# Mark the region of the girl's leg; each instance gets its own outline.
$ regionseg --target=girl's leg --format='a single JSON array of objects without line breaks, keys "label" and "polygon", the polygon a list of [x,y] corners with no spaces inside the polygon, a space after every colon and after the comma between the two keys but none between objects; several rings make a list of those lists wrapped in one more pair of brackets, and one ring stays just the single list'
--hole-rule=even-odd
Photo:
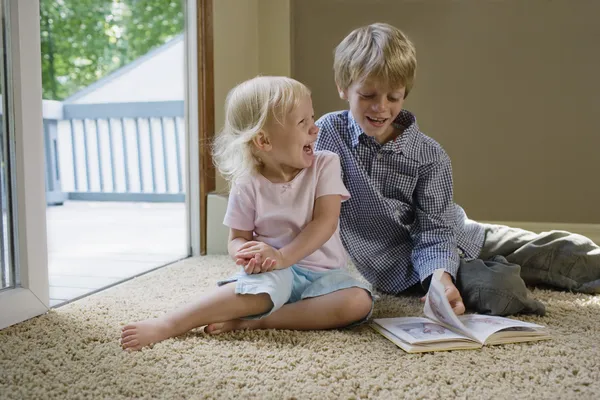
[{"label": "girl's leg", "polygon": [[485,260],[494,255],[502,255],[510,262],[521,266],[521,276],[527,284],[545,284],[572,291],[593,294],[600,293],[600,247],[584,236],[563,231],[551,231],[538,234],[520,229],[497,225],[485,225],[486,231],[486,239],[480,258]]},{"label": "girl's leg", "polygon": [[226,321],[246,316],[261,314],[270,310],[273,306],[270,296],[266,293],[254,294],[235,294],[235,283],[221,286],[209,294],[201,296],[189,304],[168,313],[158,318],[149,319],[126,325],[122,330],[121,341],[123,348],[127,350],[138,350],[147,345],[180,335],[194,328],[212,323]]},{"label": "girl's leg", "polygon": [[338,328],[346,326],[354,322],[359,321],[368,315],[372,307],[372,298],[366,290],[355,287],[340,290],[321,296],[309,298],[285,305],[281,308],[263,319],[253,320],[247,320],[233,319],[226,322],[209,324],[205,329],[206,333],[216,334],[239,329],[277,329],[300,330],[312,330]]}]

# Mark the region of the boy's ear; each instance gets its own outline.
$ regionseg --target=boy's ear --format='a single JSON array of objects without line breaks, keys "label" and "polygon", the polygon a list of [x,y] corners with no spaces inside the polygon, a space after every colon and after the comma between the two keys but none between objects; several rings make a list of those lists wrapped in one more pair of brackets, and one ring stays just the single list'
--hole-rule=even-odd
[{"label": "boy's ear", "polygon": [[252,140],[257,149],[263,151],[269,151],[271,148],[271,144],[269,138],[264,131],[260,131]]},{"label": "boy's ear", "polygon": [[348,100],[347,95],[347,91],[345,90],[343,90],[339,87],[340,86],[336,84],[337,89],[340,97],[342,100]]}]

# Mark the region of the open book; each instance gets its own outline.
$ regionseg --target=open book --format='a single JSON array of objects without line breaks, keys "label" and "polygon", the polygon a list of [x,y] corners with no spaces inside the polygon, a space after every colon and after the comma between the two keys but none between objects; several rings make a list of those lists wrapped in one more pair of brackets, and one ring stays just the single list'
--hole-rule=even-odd
[{"label": "open book", "polygon": [[439,269],[434,272],[424,306],[424,313],[427,318],[417,317],[382,318],[373,320],[371,327],[390,340],[405,351],[410,353],[467,349],[478,349],[485,345],[492,345],[550,339],[549,334],[543,330],[544,326],[502,317],[477,314],[470,314],[459,316],[455,315],[445,295],[445,291],[440,279],[444,271]]}]

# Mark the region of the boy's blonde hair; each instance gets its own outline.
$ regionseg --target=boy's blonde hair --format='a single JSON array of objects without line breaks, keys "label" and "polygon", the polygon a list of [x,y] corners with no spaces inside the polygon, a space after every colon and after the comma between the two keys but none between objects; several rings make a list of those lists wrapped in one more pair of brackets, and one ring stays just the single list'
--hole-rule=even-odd
[{"label": "boy's blonde hair", "polygon": [[358,28],[351,32],[335,49],[334,64],[334,75],[337,86],[342,90],[346,90],[354,83],[372,77],[382,81],[391,88],[405,87],[405,98],[413,87],[417,65],[415,48],[411,41],[398,29],[386,23],[376,23],[371,25]]},{"label": "boy's blonde hair", "polygon": [[259,76],[244,82],[232,89],[226,98],[224,127],[213,143],[213,161],[218,170],[228,181],[231,186],[237,179],[246,174],[255,172],[260,163],[256,155],[253,140],[261,131],[265,132],[265,127],[272,123],[284,124],[286,115],[293,111],[304,96],[310,96],[310,91],[305,85],[291,78],[275,76]]}]

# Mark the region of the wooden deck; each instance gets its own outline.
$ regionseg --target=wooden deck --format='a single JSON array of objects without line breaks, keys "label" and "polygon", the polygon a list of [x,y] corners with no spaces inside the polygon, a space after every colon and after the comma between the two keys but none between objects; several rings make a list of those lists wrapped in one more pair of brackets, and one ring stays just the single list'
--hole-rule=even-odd
[{"label": "wooden deck", "polygon": [[70,201],[61,206],[47,207],[48,254],[49,262],[50,306],[56,306],[83,296],[156,268],[188,256],[185,203],[138,203]]},{"label": "wooden deck", "polygon": [[[47,207],[48,250],[49,256],[50,306],[56,306],[113,285],[148,271],[187,257],[188,253],[186,233],[187,229],[185,207],[184,203],[139,203],[70,201],[61,206]],[[551,224],[510,222],[505,224],[538,232],[551,229],[561,229],[586,235],[600,245],[600,225],[580,224]]]}]

